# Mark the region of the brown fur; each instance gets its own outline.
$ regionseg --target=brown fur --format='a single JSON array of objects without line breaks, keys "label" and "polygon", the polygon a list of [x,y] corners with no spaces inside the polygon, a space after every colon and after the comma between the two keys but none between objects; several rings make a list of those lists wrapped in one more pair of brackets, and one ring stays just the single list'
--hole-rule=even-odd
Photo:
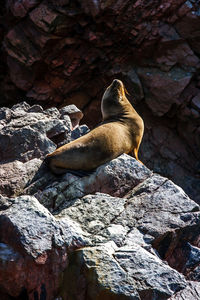
[{"label": "brown fur", "polygon": [[138,151],[142,139],[144,128],[143,121],[134,109],[126,97],[123,83],[119,80],[115,79],[105,92],[102,99],[101,108],[103,119],[102,123],[97,127],[85,135],[59,148],[55,151],[47,156],[47,160],[52,171],[57,174],[60,174],[66,171],[65,169],[74,170],[80,170],[89,171],[117,157],[123,153],[132,153],[138,161]]}]

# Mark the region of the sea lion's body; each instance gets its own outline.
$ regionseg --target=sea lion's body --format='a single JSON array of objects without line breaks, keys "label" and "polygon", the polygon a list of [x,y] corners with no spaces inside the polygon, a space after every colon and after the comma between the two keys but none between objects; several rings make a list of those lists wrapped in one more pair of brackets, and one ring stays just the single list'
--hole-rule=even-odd
[{"label": "sea lion's body", "polygon": [[107,88],[103,96],[101,107],[103,119],[103,122],[97,127],[85,135],[59,148],[55,151],[47,156],[47,160],[52,171],[57,174],[60,174],[66,171],[65,169],[72,170],[77,170],[90,171],[107,162],[117,157],[123,153],[133,153],[136,159],[138,160],[138,150],[142,139],[144,128],[143,122],[141,118],[134,109],[128,100],[125,95],[123,83],[118,80],[114,80],[112,84]]}]

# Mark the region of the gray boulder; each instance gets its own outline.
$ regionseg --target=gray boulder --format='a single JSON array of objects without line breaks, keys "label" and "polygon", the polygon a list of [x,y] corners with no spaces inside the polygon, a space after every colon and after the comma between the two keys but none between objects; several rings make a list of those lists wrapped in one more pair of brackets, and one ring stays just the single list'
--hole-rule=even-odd
[{"label": "gray boulder", "polygon": [[60,109],[52,108],[44,111],[39,105],[30,106],[25,102],[10,108],[1,108],[0,113],[0,163],[0,243],[0,298],[4,300],[19,299],[62,300],[125,300],[199,299],[199,286],[200,252],[199,248],[200,212],[199,205],[189,198],[181,188],[168,179],[154,173],[130,156],[124,154],[89,173],[68,172],[61,176],[54,176],[43,163],[44,156],[59,146],[88,132],[87,126],[78,126],[79,118],[83,116],[74,106]]}]

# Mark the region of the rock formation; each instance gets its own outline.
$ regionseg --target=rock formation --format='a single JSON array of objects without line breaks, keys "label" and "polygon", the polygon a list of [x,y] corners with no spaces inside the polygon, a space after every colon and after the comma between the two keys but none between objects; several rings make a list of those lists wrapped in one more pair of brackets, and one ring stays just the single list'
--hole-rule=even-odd
[{"label": "rock formation", "polygon": [[168,0],[147,1],[143,0],[134,1],[82,0],[73,1],[63,0],[52,1],[40,0],[8,0],[3,2],[0,11],[0,39],[2,43],[0,62],[0,105],[10,106],[14,103],[25,100],[32,104],[37,103],[46,108],[54,106],[61,107],[67,104],[75,104],[86,113],[84,121],[91,127],[100,121],[100,102],[103,91],[113,78],[118,78],[123,80],[130,95],[130,99],[144,118],[145,124],[145,135],[141,149],[141,159],[150,169],[169,178],[182,187],[189,196],[200,203],[200,167],[199,163],[200,155],[200,79],[199,75],[200,63],[200,24],[199,1],[192,1],[180,0],[176,1]]},{"label": "rock formation", "polygon": [[5,300],[101,300],[116,300],[135,299],[139,300],[168,299],[198,300],[200,296],[199,272],[200,268],[200,209],[198,203],[190,199],[181,188],[168,179],[154,173],[131,157],[125,154],[98,168],[88,176],[78,177],[74,172],[55,177],[43,163],[45,155],[61,145],[87,132],[88,128],[84,125],[78,126],[82,114],[74,105],[60,109],[52,108],[44,110],[38,105],[31,106],[24,102],[9,108],[1,108],[0,113],[0,241],[0,299]]}]

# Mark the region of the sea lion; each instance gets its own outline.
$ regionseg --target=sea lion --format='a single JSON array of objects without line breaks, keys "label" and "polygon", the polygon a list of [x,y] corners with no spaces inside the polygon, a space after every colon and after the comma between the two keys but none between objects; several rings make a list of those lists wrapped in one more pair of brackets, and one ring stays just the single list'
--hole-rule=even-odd
[{"label": "sea lion", "polygon": [[144,128],[143,121],[126,97],[123,83],[119,80],[115,79],[112,83],[106,90],[102,98],[101,109],[103,119],[102,123],[85,135],[59,148],[47,156],[46,160],[51,170],[56,174],[61,174],[69,170],[77,170],[90,171],[124,153],[128,154],[132,153],[138,161],[138,150],[142,139]]}]

